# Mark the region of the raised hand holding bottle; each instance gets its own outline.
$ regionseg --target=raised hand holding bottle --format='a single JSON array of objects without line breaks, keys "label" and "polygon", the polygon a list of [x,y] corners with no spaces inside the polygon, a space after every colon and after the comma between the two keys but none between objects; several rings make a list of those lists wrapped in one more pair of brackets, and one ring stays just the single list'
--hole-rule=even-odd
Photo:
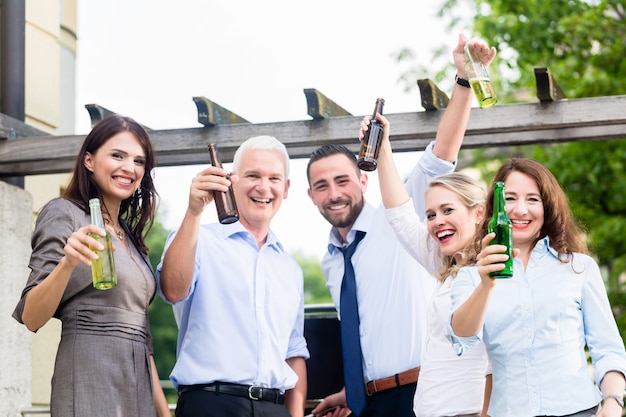
[{"label": "raised hand holding bottle", "polygon": [[465,61],[465,69],[470,86],[472,89],[479,105],[483,110],[494,106],[497,101],[496,95],[489,76],[487,69],[481,60],[469,46],[469,39],[466,38],[466,41],[464,49]]},{"label": "raised hand holding bottle", "polygon": [[383,130],[384,132],[383,126],[376,118],[377,113],[382,114],[385,100],[381,98],[377,98],[374,111],[367,130],[362,141],[357,162],[358,167],[362,170],[367,171],[372,171],[376,170],[379,153],[382,140]]}]

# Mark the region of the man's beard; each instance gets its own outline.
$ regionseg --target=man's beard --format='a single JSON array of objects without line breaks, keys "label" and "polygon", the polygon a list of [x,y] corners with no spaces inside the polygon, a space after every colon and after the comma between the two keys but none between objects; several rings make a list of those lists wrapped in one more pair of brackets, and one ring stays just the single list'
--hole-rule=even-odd
[{"label": "man's beard", "polygon": [[342,217],[333,216],[333,214],[326,211],[321,211],[321,213],[326,220],[333,226],[337,228],[344,228],[352,226],[364,207],[365,200],[362,197],[358,203],[354,206],[350,206],[349,205],[350,209],[346,216]]}]

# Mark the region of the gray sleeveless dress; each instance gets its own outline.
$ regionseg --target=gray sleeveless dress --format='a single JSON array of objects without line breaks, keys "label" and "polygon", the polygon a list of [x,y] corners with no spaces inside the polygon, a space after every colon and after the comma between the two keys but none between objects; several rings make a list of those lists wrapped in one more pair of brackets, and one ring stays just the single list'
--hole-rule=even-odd
[{"label": "gray sleeveless dress", "polygon": [[[108,290],[97,290],[93,288],[90,268],[82,263],[75,268],[54,317],[62,321],[62,332],[52,380],[51,413],[52,417],[114,417],[129,416],[152,417],[156,415],[153,396],[149,356],[152,349],[147,310],[155,294],[155,279],[149,263],[129,240],[130,251],[114,237],[114,255],[118,280],[117,286]],[[33,250],[29,265],[31,272],[13,317],[21,323],[25,298],[29,290],[46,278],[64,255],[63,248],[72,232],[90,223],[90,216],[70,201],[60,198],[51,201],[40,211],[32,238]]]}]

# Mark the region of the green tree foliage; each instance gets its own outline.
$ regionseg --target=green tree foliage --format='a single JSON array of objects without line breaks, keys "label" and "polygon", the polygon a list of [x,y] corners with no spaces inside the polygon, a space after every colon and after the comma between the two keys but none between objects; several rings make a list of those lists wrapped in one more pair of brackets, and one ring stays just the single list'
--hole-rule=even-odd
[{"label": "green tree foliage", "polygon": [[[534,67],[547,67],[556,79],[568,97],[573,98],[626,94],[626,28],[624,0],[556,0],[548,2],[537,0],[445,0],[439,14],[448,21],[450,29],[462,30],[468,19],[459,19],[457,10],[467,8],[473,11],[469,21],[473,33],[497,48],[499,53],[490,71],[496,82],[500,103],[516,101],[522,91],[535,91]],[[623,185],[626,181],[626,141],[622,139],[587,143],[570,143],[547,146],[533,146],[516,148],[513,152],[534,158],[545,164],[555,175],[569,196],[573,211],[588,233],[588,241],[602,268],[622,336],[626,336],[626,296],[623,283],[626,270],[626,205]],[[494,166],[483,163],[484,172],[489,172]],[[473,157],[480,158],[487,151],[477,151]],[[525,94],[525,101],[529,101],[533,94]]]},{"label": "green tree foliage", "polygon": [[[173,314],[172,307],[163,301],[161,297],[157,294],[149,308],[149,315],[151,332],[153,340],[153,349],[155,362],[160,379],[165,381],[169,380],[169,375],[175,363],[176,357],[176,346],[178,330]],[[157,219],[146,240],[147,245],[149,248],[149,256],[152,267],[155,271],[163,252],[165,242],[169,232],[157,218]],[[174,390],[165,390],[166,395],[169,403],[175,403],[177,396]]]},{"label": "green tree foliage", "polygon": [[304,300],[305,304],[314,304],[331,303],[332,299],[326,286],[324,277],[318,260],[310,257],[306,257],[301,253],[292,254],[304,272]]},{"label": "green tree foliage", "polygon": [[[501,61],[501,74],[517,73],[519,78],[512,81],[511,88],[534,88],[533,68],[538,67],[547,67],[555,74],[568,97],[583,97],[622,94],[626,91],[626,82],[622,76],[626,71],[626,40],[625,4],[623,0],[555,0],[551,1],[529,0],[514,1],[504,0],[469,0],[475,11],[474,31],[491,44],[496,46],[505,59]],[[449,0],[442,9],[443,16],[449,14],[458,2],[467,0]]]}]

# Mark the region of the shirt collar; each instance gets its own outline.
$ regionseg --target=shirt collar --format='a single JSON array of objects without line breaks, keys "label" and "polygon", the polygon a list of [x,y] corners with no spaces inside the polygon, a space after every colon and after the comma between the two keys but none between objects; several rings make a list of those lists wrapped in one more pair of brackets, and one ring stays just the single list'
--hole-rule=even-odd
[{"label": "shirt collar", "polygon": [[558,254],[556,250],[550,246],[549,236],[546,236],[538,241],[533,249],[532,253],[534,254],[541,255],[548,253],[558,259]]},{"label": "shirt collar", "polygon": [[336,228],[332,227],[329,234],[328,251],[331,255],[336,251],[338,247],[343,247],[348,245],[354,240],[357,229],[366,232],[371,228],[371,224],[375,215],[376,209],[368,203],[366,201],[363,208],[354,223],[348,234],[348,243],[344,244],[342,241]]},{"label": "shirt collar", "polygon": [[[241,223],[242,222],[237,221],[237,222],[222,225],[221,229],[223,234],[225,238],[231,238],[235,236],[239,235],[246,239],[251,239],[256,246],[256,241],[254,237]],[[279,240],[277,236],[272,229],[269,229],[265,244],[263,244],[273,248],[278,252],[285,252],[284,246]]]}]

